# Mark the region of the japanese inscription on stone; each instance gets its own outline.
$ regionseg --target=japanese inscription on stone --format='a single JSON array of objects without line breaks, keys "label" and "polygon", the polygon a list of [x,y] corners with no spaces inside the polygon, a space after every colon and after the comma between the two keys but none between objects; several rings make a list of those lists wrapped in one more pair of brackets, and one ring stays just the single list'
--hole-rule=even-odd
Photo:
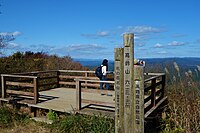
[{"label": "japanese inscription on stone", "polygon": [[131,81],[130,70],[131,72],[130,68],[131,70],[130,61],[131,63],[130,59],[131,61],[130,52],[130,47],[125,47],[124,50],[124,92],[125,90],[124,94],[124,98],[125,108],[130,108],[130,92],[131,86],[130,81],[131,83],[130,79]]},{"label": "japanese inscription on stone", "polygon": [[121,66],[120,61],[116,61],[115,64],[116,62],[115,67],[115,89],[116,93],[115,97],[116,103],[116,114],[119,119],[119,115],[120,101],[120,75],[121,71],[120,66],[120,64]]},{"label": "japanese inscription on stone", "polygon": [[135,122],[136,124],[140,124],[140,81],[135,81]]}]

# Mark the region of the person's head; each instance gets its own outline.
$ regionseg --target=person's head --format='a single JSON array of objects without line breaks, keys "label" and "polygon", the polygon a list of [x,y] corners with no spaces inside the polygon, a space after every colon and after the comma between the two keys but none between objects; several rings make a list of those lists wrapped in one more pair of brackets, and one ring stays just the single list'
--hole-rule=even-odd
[{"label": "person's head", "polygon": [[139,61],[139,65],[144,66],[145,66],[145,61],[141,60]]},{"label": "person's head", "polygon": [[102,63],[102,65],[107,66],[108,66],[108,60],[106,59],[104,59]]},{"label": "person's head", "polygon": [[141,65],[145,64],[144,63],[144,61],[140,60],[139,63]]}]

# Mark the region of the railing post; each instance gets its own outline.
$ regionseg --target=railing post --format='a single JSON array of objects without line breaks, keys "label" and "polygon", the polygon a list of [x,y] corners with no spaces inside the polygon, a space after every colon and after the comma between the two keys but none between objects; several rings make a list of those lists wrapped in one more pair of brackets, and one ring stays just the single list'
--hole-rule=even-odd
[{"label": "railing post", "polygon": [[162,89],[161,93],[161,97],[164,98],[164,91],[165,85],[166,75],[164,75],[166,74],[162,75],[162,88],[160,89]]},{"label": "railing post", "polygon": [[39,98],[38,87],[38,78],[40,77],[37,77],[33,79],[34,89],[34,103],[36,104],[37,103]]},{"label": "railing post", "polygon": [[60,73],[59,69],[57,72],[57,88],[61,87],[60,86],[59,81],[60,83],[60,77],[59,79]]},{"label": "railing post", "polygon": [[[88,76],[88,72],[85,72],[85,78],[89,77]],[[87,90],[87,81],[85,81],[85,87]]]},{"label": "railing post", "polygon": [[81,81],[77,79],[76,80],[76,110],[79,111],[81,110]]},{"label": "railing post", "polygon": [[153,78],[151,82],[152,82],[151,85],[152,85],[151,94],[151,104],[153,108],[156,104],[155,102],[156,98],[156,78]]},{"label": "railing post", "polygon": [[1,76],[2,90],[2,95],[1,93],[2,98],[6,98],[6,81],[4,76]]}]

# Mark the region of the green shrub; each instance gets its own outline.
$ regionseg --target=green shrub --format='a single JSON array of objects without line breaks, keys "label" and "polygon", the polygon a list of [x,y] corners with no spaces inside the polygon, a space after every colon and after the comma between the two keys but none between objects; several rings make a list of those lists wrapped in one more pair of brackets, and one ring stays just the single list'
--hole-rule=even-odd
[{"label": "green shrub", "polygon": [[15,124],[25,124],[29,122],[29,117],[27,115],[23,114],[19,114],[14,110],[11,109],[7,107],[0,107],[0,127],[6,127],[11,126]]},{"label": "green shrub", "polygon": [[89,123],[88,121],[89,126],[87,127],[89,127],[89,131],[96,133],[110,133],[114,132],[114,130],[115,124],[114,119],[111,119],[106,117],[100,116],[102,115],[97,116],[93,115],[94,116],[88,116],[89,118]]},{"label": "green shrub", "polygon": [[67,116],[60,120],[54,123],[53,124],[51,128],[52,128],[53,132],[73,133],[87,133],[85,132],[94,133],[110,133],[114,132],[114,120],[105,117],[99,116],[94,116],[96,115],[91,116],[81,115],[67,115]]},{"label": "green shrub", "polygon": [[49,120],[53,120],[54,121],[58,120],[58,116],[55,112],[50,109],[48,113],[47,112],[47,117]]},{"label": "green shrub", "polygon": [[11,124],[13,121],[12,116],[13,114],[8,108],[2,107],[0,109],[0,126],[4,127],[8,127],[7,126],[11,125]]}]

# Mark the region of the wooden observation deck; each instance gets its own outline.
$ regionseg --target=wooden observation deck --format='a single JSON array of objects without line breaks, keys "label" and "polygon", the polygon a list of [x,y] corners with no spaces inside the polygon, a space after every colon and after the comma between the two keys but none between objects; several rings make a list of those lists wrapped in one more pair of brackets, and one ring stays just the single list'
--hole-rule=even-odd
[{"label": "wooden observation deck", "polygon": [[[114,118],[115,112],[115,96],[113,76],[112,72],[109,73],[109,81],[104,81],[110,84],[110,90],[99,90],[99,83],[103,81],[99,81],[99,79],[95,77],[94,71],[85,71],[63,70],[57,70],[55,71],[44,71],[27,73],[9,74],[1,74],[2,87],[1,88],[1,96],[0,100],[12,103],[25,105],[29,107],[40,109],[51,109],[55,111],[62,112],[70,113],[93,114],[101,114],[110,116]],[[166,100],[164,96],[165,78],[165,74],[161,73],[145,73],[144,107],[145,118],[149,116],[154,110]],[[100,94],[111,94],[109,96]]]}]

